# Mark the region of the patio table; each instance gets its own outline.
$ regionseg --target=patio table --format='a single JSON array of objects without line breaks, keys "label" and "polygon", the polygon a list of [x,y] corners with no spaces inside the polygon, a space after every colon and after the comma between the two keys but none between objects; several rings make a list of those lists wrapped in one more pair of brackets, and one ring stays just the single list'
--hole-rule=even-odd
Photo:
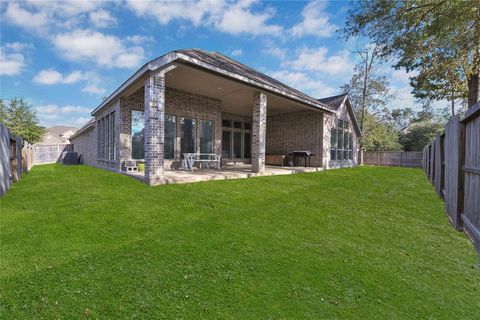
[{"label": "patio table", "polygon": [[221,155],[219,155],[211,153],[184,153],[184,164],[183,166],[188,170],[192,171],[195,164],[195,163],[204,164],[209,168],[210,164],[214,164],[218,171],[219,170],[221,169]]}]

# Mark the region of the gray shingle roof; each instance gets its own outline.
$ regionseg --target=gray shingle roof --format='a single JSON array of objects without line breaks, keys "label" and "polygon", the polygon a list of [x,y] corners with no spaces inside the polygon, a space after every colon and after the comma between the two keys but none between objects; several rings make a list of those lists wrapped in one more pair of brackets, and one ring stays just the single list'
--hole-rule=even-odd
[{"label": "gray shingle roof", "polygon": [[61,136],[66,132],[71,130],[72,131],[77,131],[78,129],[77,127],[67,126],[57,125],[55,126],[54,126],[47,128],[47,130],[59,136]]},{"label": "gray shingle roof", "polygon": [[340,107],[343,102],[348,94],[346,93],[338,95],[322,98],[317,100],[327,105],[333,109],[336,110]]}]

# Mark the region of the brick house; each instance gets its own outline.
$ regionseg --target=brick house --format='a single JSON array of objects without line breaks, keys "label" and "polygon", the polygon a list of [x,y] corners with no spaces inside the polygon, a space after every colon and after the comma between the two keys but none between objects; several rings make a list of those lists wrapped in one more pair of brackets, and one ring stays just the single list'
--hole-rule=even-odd
[{"label": "brick house", "polygon": [[265,155],[284,155],[288,159],[284,165],[292,164],[287,155],[295,150],[307,150],[314,154],[311,158],[311,166],[325,169],[357,165],[357,143],[360,132],[348,95],[342,95],[321,99],[315,99],[274,79],[217,52],[212,53],[197,49],[173,51],[147,63],[135,73],[90,113],[94,118],[70,138],[85,164],[117,171],[125,170],[125,163],[135,160],[145,162],[144,181],[151,185],[162,183],[162,178],[165,172],[178,169],[184,153],[210,153],[221,154],[223,164],[249,164],[251,172],[262,174],[266,170]]}]

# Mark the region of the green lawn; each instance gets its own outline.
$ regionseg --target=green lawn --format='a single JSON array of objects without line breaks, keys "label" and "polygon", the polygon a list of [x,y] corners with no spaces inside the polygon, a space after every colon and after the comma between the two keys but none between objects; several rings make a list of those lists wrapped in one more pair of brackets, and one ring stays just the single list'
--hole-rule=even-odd
[{"label": "green lawn", "polygon": [[476,269],[477,257],[472,245],[462,233],[456,231],[449,225],[439,200],[422,172],[417,169],[366,167],[296,175],[149,187],[129,177],[85,166],[46,165],[36,167],[0,200],[1,235],[0,268],[0,318],[114,318],[217,318],[266,319],[270,318],[445,319],[478,319],[480,308],[480,272]]}]

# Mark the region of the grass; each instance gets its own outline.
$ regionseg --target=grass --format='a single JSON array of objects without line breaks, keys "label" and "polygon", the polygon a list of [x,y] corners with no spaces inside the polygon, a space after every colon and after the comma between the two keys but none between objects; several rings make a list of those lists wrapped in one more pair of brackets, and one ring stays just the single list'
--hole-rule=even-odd
[{"label": "grass", "polygon": [[283,318],[474,319],[480,310],[480,272],[476,269],[477,257],[472,245],[463,234],[456,231],[447,223],[442,204],[419,169],[365,167],[306,174],[150,187],[128,177],[85,166],[44,165],[36,167],[0,200],[1,249],[0,254],[0,315],[1,319],[20,318],[227,318]]}]

